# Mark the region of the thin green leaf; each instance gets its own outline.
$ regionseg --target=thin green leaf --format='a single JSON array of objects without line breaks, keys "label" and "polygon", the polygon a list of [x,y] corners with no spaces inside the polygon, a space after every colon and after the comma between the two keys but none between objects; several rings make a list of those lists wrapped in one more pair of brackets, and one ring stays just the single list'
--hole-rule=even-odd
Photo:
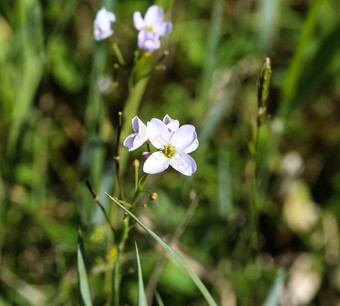
[{"label": "thin green leaf", "polygon": [[270,50],[273,45],[275,37],[275,34],[278,28],[278,24],[279,16],[280,12],[281,0],[265,0],[260,2],[259,8],[260,22],[259,40],[261,47],[265,50]]},{"label": "thin green leaf", "polygon": [[286,272],[285,268],[281,268],[278,272],[274,283],[263,305],[264,306],[276,306],[280,304],[280,301],[284,286]]},{"label": "thin green leaf", "polygon": [[177,253],[168,245],[155,233],[150,229],[132,213],[128,210],[121,204],[108,194],[106,193],[107,196],[126,213],[142,227],[145,231],[149,233],[152,238],[153,238],[167,250],[173,257],[182,267],[193,281],[197,287],[201,292],[205,298],[209,305],[217,306],[217,305],[213,298],[205,286],[195,273],[191,269]]},{"label": "thin green leaf", "polygon": [[155,291],[155,295],[157,302],[159,306],[164,306],[163,300],[162,299],[158,292],[159,291]]},{"label": "thin green leaf", "polygon": [[212,77],[215,69],[216,69],[216,55],[218,46],[221,36],[221,29],[223,21],[223,10],[225,5],[225,1],[221,0],[213,0],[213,4],[210,28],[209,33],[207,45],[201,83],[199,89],[199,95],[198,106],[200,113],[204,112],[208,103]]},{"label": "thin green leaf", "polygon": [[111,294],[110,301],[109,305],[113,306],[117,305],[118,306],[119,305],[120,291],[120,264],[119,266],[120,260],[120,251],[118,247],[117,250],[114,267],[112,278],[112,290]]},{"label": "thin green leaf", "polygon": [[78,240],[77,261],[77,267],[79,282],[79,294],[82,304],[86,306],[92,306],[92,305],[89,288],[87,280],[87,274],[85,266],[85,252],[83,240],[81,236],[81,232],[79,229]]},{"label": "thin green leaf", "polygon": [[147,302],[144,287],[142,273],[139,254],[138,250],[137,243],[135,243],[137,260],[138,272],[138,305],[141,306],[147,306]]},{"label": "thin green leaf", "polygon": [[280,113],[287,115],[289,115],[291,110],[291,105],[295,100],[297,91],[297,87],[299,79],[302,73],[306,66],[304,58],[307,51],[308,45],[312,36],[313,36],[317,20],[319,16],[320,7],[323,2],[320,0],[316,0],[311,2],[310,8],[302,29],[300,40],[295,52],[294,57],[288,70],[283,89],[282,100],[280,107]]}]

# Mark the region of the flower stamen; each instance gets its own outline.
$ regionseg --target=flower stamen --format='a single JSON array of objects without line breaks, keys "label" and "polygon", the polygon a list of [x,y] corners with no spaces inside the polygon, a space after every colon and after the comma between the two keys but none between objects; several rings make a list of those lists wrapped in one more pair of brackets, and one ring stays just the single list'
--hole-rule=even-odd
[{"label": "flower stamen", "polygon": [[149,32],[153,32],[153,26],[151,25],[147,25],[149,26],[145,26],[145,30]]},{"label": "flower stamen", "polygon": [[176,151],[176,147],[170,144],[168,145],[164,145],[163,149],[162,147],[162,152],[164,156],[168,158],[171,158],[175,155]]}]

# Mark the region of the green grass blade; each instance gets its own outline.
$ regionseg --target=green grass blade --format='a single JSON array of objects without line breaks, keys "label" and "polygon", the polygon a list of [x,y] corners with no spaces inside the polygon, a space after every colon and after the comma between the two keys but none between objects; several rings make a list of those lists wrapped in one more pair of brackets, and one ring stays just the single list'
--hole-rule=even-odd
[{"label": "green grass blade", "polygon": [[199,114],[203,113],[208,103],[211,84],[211,80],[215,69],[216,69],[217,48],[221,37],[221,30],[223,19],[223,9],[225,5],[225,1],[221,0],[214,0],[213,3],[211,22],[207,45],[206,53],[202,76],[202,80],[199,89],[199,93],[198,108]]},{"label": "green grass blade", "polygon": [[278,23],[279,19],[278,17],[280,12],[281,0],[265,0],[260,2],[259,8],[260,22],[259,41],[262,49],[266,50],[270,50],[273,46],[275,34],[278,29]]},{"label": "green grass blade", "polygon": [[92,306],[91,298],[90,296],[90,292],[87,279],[87,274],[85,266],[85,252],[83,240],[81,236],[81,232],[79,229],[78,240],[77,261],[77,267],[79,282],[79,294],[82,304],[86,306]]},{"label": "green grass blade", "polygon": [[[310,58],[305,66],[303,74],[299,80],[298,85],[298,90],[294,104],[293,102],[294,107],[300,106],[303,102],[308,101],[314,101],[309,97],[316,96],[321,87],[325,85],[327,81],[327,75],[329,75],[330,69],[335,63],[339,55],[340,45],[340,21],[334,28],[320,43],[320,45],[314,56]],[[323,60],[327,58],[327,61]]]},{"label": "green grass blade", "polygon": [[155,297],[159,306],[164,306],[164,303],[161,297],[157,291],[155,291]]},{"label": "green grass blade", "polygon": [[263,305],[264,306],[278,306],[280,303],[281,296],[283,291],[285,279],[286,277],[286,270],[282,267],[278,272],[274,283]]},{"label": "green grass blade", "polygon": [[301,77],[302,72],[305,68],[305,62],[304,57],[307,51],[308,46],[311,38],[314,33],[314,29],[319,15],[319,12],[322,1],[320,0],[314,0],[311,4],[306,20],[303,26],[300,40],[296,50],[294,56],[293,60],[290,66],[286,77],[284,86],[283,87],[282,102],[280,106],[280,113],[287,115],[291,112],[291,105],[295,100],[299,78]]},{"label": "green grass blade", "polygon": [[145,293],[141,267],[140,260],[137,243],[135,243],[137,260],[138,274],[138,305],[141,306],[147,306],[147,302]]},{"label": "green grass blade", "polygon": [[111,294],[110,301],[108,305],[114,306],[116,305],[118,306],[119,305],[120,293],[120,264],[119,266],[120,258],[120,251],[118,247],[115,261],[113,273],[112,278],[112,289]]},{"label": "green grass blade", "polygon": [[213,298],[205,286],[195,273],[191,269],[177,253],[168,245],[155,233],[150,229],[132,213],[128,210],[121,204],[112,197],[106,193],[115,204],[117,205],[134,220],[153,238],[167,250],[173,257],[182,267],[193,281],[197,287],[201,292],[205,298],[209,305],[217,306],[217,305]]}]

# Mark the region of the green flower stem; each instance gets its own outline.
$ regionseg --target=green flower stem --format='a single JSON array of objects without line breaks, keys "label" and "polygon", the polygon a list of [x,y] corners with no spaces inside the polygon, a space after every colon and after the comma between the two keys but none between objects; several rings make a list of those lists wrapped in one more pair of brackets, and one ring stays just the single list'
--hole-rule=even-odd
[{"label": "green flower stem", "polygon": [[118,183],[120,195],[120,197],[123,201],[125,200],[123,187],[121,175],[120,166],[120,145],[122,122],[122,112],[118,112],[118,124],[117,135],[116,148],[116,152],[114,158],[116,162],[116,175]]},{"label": "green flower stem", "polygon": [[[129,211],[135,211],[137,202],[141,194],[144,190],[145,189],[143,189],[146,183],[148,176],[148,174],[144,174],[139,181],[138,185],[138,189],[136,191],[133,199],[130,205],[129,203],[128,203],[124,201],[120,201],[118,202],[122,204],[130,207]],[[127,215],[123,221],[123,229],[122,234],[120,240],[118,244],[118,248],[122,251],[123,251],[128,235],[130,228],[130,216]]]},{"label": "green flower stem", "polygon": [[138,188],[136,192],[135,193],[134,197],[131,204],[131,211],[134,211],[138,200],[140,196],[144,189],[144,187],[146,183],[149,176],[148,174],[144,174],[140,179],[138,184]]},{"label": "green flower stem", "polygon": [[117,43],[112,43],[112,48],[113,48],[118,60],[119,64],[121,65],[125,65],[125,61],[121,53]]},{"label": "green flower stem", "polygon": [[154,193],[152,191],[145,189],[144,189],[141,191],[149,194],[151,195]]},{"label": "green flower stem", "polygon": [[[121,236],[117,242],[117,256],[115,261],[115,265],[113,277],[113,295],[112,297],[113,305],[119,305],[119,300],[120,286],[122,278],[121,274],[119,258],[124,251],[125,245],[127,240],[129,236],[130,229],[134,227],[129,224],[131,219],[130,215],[126,215],[125,219],[124,217],[122,228],[123,227]],[[138,182],[138,176],[137,177],[137,189],[133,198],[131,204],[120,200],[116,200],[122,205],[130,207],[129,210],[134,211],[137,203],[145,185],[149,175],[145,173]],[[136,167],[137,171],[137,176],[138,174],[138,167]],[[112,197],[106,193],[111,199]]]},{"label": "green flower stem", "polygon": [[[145,74],[145,71],[149,71],[152,64],[153,56],[149,55],[150,56],[142,56],[137,62],[130,76],[129,81],[129,94],[125,104],[123,115],[122,131],[121,136],[123,140],[131,133],[131,121],[136,115],[147,85],[150,78],[149,76],[140,79],[140,76]],[[127,160],[127,154],[121,155],[121,169],[123,173],[126,166]]]}]

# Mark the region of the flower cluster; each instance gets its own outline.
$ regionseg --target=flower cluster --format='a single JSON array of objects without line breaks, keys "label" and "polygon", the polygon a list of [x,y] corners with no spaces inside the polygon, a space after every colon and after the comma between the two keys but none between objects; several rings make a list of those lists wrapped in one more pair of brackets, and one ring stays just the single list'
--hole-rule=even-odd
[{"label": "flower cluster", "polygon": [[[147,52],[152,52],[160,48],[160,37],[166,35],[170,33],[172,29],[172,22],[163,22],[164,16],[164,12],[162,8],[156,5],[152,5],[147,11],[143,19],[141,12],[134,12],[133,19],[135,28],[139,31],[138,38],[138,47],[143,50]],[[113,34],[113,25],[116,19],[114,14],[108,11],[103,7],[97,14],[94,23],[94,40],[101,40],[107,38]]]},{"label": "flower cluster", "polygon": [[125,139],[124,144],[130,151],[132,151],[140,147],[146,142],[150,142],[157,150],[151,154],[143,154],[147,159],[144,164],[143,169],[144,172],[150,174],[155,174],[164,171],[170,166],[185,175],[190,176],[196,171],[197,167],[193,158],[187,154],[196,150],[199,145],[194,125],[184,125],[180,126],[178,120],[171,119],[170,115],[166,115],[162,121],[154,118],[145,125],[136,115],[132,120],[132,124],[134,132]]}]

